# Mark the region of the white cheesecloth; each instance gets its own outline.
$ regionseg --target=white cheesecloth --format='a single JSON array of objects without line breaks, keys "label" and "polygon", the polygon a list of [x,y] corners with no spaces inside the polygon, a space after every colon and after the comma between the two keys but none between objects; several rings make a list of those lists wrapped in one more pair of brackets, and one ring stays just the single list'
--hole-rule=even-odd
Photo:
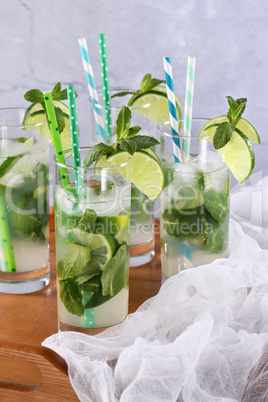
[{"label": "white cheesecloth", "polygon": [[[208,265],[184,271],[166,281],[162,286],[158,294],[144,303],[136,312],[128,316],[124,322],[107,330],[97,336],[89,336],[74,332],[64,332],[53,335],[44,341],[43,345],[54,350],[67,361],[71,383],[81,401],[166,402],[170,401],[189,402],[212,402],[223,401],[268,402],[268,205],[264,208],[268,193],[268,179],[265,191],[262,183],[263,210],[262,223],[266,222],[266,228],[260,227],[258,222],[248,219],[246,225],[241,225],[232,218],[230,224],[230,257],[226,259],[219,259]],[[231,206],[234,212],[233,218],[241,220],[246,209],[245,192],[253,192],[253,187],[232,195]],[[244,231],[251,232],[249,237]]]}]

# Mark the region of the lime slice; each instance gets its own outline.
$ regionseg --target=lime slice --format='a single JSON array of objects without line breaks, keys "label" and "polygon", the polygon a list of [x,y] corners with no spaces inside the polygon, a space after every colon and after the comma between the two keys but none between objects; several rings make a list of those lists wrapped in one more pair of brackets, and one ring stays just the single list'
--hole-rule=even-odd
[{"label": "lime slice", "polygon": [[[154,120],[158,124],[162,123],[169,120],[169,112],[168,101],[166,93],[166,87],[162,86],[158,86],[152,90],[140,95],[139,97],[135,98],[131,105],[137,107],[137,109],[133,109],[132,112],[138,112],[142,114],[150,120]],[[181,111],[182,107],[180,99],[175,95],[177,114],[177,118],[180,119],[181,117]],[[153,104],[149,107],[145,108],[144,106],[151,103]]]},{"label": "lime slice", "polygon": [[92,233],[103,234],[103,235],[114,234],[128,227],[129,219],[130,221],[130,216],[128,215],[122,215],[118,216],[101,216],[97,218],[96,222],[90,230]]},{"label": "lime slice", "polygon": [[[256,130],[249,121],[243,118],[241,118],[238,123],[237,127],[250,141],[252,143],[260,144],[260,138]],[[199,135],[200,136],[211,136],[211,141],[212,141],[217,127],[209,127],[215,124],[218,124],[229,121],[226,115],[222,115],[214,118],[208,121],[203,127]]]},{"label": "lime slice", "polygon": [[[95,164],[95,167],[98,168],[111,166],[111,165],[110,161],[106,159],[106,156],[101,156]],[[147,153],[153,157],[160,163],[160,160],[158,156],[151,148],[146,148],[148,149],[141,150]],[[118,173],[118,171],[114,169],[110,169],[108,173],[112,174],[113,173]],[[130,157],[129,153],[128,155],[127,153],[128,157],[129,158],[125,159],[124,160],[125,163]],[[112,146],[115,145],[114,143]]]},{"label": "lime slice", "polygon": [[[45,137],[49,137],[50,142],[52,142],[52,138],[46,118],[45,111],[40,103],[34,103],[27,109],[24,117],[23,124],[28,125],[34,124],[38,124],[44,122],[40,127],[41,134]],[[67,115],[69,116],[69,110],[67,105],[60,101],[53,101],[53,105],[60,108],[67,117],[64,117],[65,121],[65,125],[64,129],[60,134],[63,150],[71,149],[72,147],[71,143],[70,126],[69,119]]]},{"label": "lime slice", "polygon": [[115,252],[116,248],[116,242],[113,236],[108,235],[106,236],[100,234],[96,234],[88,233],[77,228],[68,231],[68,240],[70,241],[90,248],[91,258],[89,264],[89,270],[90,266],[94,267],[94,271],[103,270],[108,261],[110,260]]},{"label": "lime slice", "polygon": [[[134,154],[131,158],[130,165],[131,163],[132,180],[133,184],[152,201],[158,198],[163,188],[164,184],[164,175],[160,165],[156,159],[151,155],[143,151],[139,151],[134,153]],[[126,162],[129,158],[129,154],[125,151],[120,151],[113,154],[106,159],[111,165],[115,165],[120,164]],[[125,174],[125,170],[120,171],[123,177]]]},{"label": "lime slice", "polygon": [[230,141],[223,147],[217,150],[222,156],[225,162],[231,171],[234,176],[241,185],[244,181],[248,178],[252,172],[255,164],[255,156],[253,147],[248,139],[245,135],[234,132]]},{"label": "lime slice", "polygon": [[19,137],[15,139],[15,142],[22,143],[23,143],[28,146],[32,146],[34,144],[34,140],[33,136],[28,137],[30,138],[23,137]]}]

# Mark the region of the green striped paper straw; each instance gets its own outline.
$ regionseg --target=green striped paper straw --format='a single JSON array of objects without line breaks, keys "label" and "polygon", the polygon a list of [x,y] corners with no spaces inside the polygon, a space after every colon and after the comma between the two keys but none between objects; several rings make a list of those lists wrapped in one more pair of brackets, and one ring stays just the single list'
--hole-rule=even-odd
[{"label": "green striped paper straw", "polygon": [[4,191],[0,191],[0,242],[1,248],[0,252],[1,266],[1,271],[12,272],[17,272],[13,248],[12,243],[12,239],[10,231],[7,213],[6,209],[6,205]]},{"label": "green striped paper straw", "polygon": [[113,135],[112,128],[112,121],[110,105],[111,106],[109,83],[108,68],[107,57],[106,42],[106,38],[104,33],[100,33],[99,36],[99,48],[101,67],[102,84],[103,96],[103,100],[105,111],[105,124],[107,136],[111,137]]},{"label": "green striped paper straw", "polygon": [[182,161],[185,162],[189,161],[190,147],[191,126],[192,120],[192,116],[193,98],[194,88],[195,66],[196,58],[192,56],[188,56],[187,71],[186,86],[185,99],[184,122],[184,136],[182,148]]},{"label": "green striped paper straw", "polygon": [[[65,157],[64,157],[62,145],[60,137],[59,130],[52,98],[51,92],[46,90],[43,94],[46,109],[47,113],[49,126],[52,137],[56,158],[57,161],[62,164],[65,164]],[[69,179],[69,175],[67,169],[60,167],[61,178],[62,182],[63,188],[69,191],[71,190]]]},{"label": "green striped paper straw", "polygon": [[[70,128],[72,148],[73,154],[73,165],[76,167],[81,167],[81,157],[80,152],[79,135],[79,131],[77,117],[77,111],[75,95],[75,90],[74,85],[68,85],[67,88],[68,103],[69,111]],[[83,175],[81,169],[74,169],[75,179],[75,187],[77,191],[83,187]]]}]

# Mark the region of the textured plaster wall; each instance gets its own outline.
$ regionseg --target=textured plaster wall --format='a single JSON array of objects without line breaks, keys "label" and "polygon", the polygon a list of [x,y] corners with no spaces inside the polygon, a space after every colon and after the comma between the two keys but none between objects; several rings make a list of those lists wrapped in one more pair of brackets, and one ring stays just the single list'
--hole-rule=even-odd
[{"label": "textured plaster wall", "polygon": [[[268,60],[267,54],[268,32],[268,0],[94,0],[0,0],[0,36],[1,62],[0,107],[22,105],[27,106],[22,96],[29,88],[51,89],[58,80],[65,86],[69,83],[74,83],[79,96],[78,101],[78,116],[81,127],[86,126],[89,106],[87,100],[88,92],[77,40],[81,36],[87,39],[90,55],[98,85],[101,85],[98,48],[98,32],[106,32],[108,59],[111,86],[125,86],[137,88],[143,75],[148,72],[159,78],[164,78],[162,56],[171,56],[172,60],[175,90],[184,99],[187,55],[197,56],[194,104],[194,115],[209,117],[227,112],[226,95],[249,98],[245,115],[257,128],[263,140],[268,140],[267,128],[267,82]],[[83,146],[89,140],[81,131]]]}]

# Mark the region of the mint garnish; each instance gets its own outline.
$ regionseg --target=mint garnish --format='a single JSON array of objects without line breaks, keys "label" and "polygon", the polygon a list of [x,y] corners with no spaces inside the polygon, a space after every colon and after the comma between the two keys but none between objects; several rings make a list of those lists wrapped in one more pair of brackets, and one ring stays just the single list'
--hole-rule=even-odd
[{"label": "mint garnish", "polygon": [[[219,149],[223,147],[231,140],[233,132],[241,133],[241,131],[236,127],[245,110],[246,106],[247,98],[240,98],[235,100],[230,96],[226,96],[229,105],[229,109],[227,113],[227,118],[230,121],[212,125],[217,127],[213,139],[213,144],[215,149]],[[207,128],[212,127],[211,125]]]},{"label": "mint garnish", "polygon": [[143,78],[141,84],[140,89],[134,92],[132,91],[124,91],[113,95],[112,98],[115,97],[122,97],[128,95],[132,95],[128,103],[128,106],[130,106],[134,103],[135,99],[139,97],[142,94],[151,93],[152,90],[160,84],[166,82],[163,80],[161,80],[154,78],[153,79],[151,74],[146,74]]},{"label": "mint garnish", "polygon": [[[25,99],[33,104],[39,103],[47,116],[46,111],[45,103],[44,102],[43,93],[38,89],[34,89],[27,91],[24,96]],[[61,84],[59,81],[54,87],[51,93],[53,102],[54,101],[59,101],[66,100],[68,99],[67,94],[67,89],[61,89]],[[65,121],[64,117],[66,117],[66,116],[60,107],[54,106],[60,134],[64,129],[65,125]],[[38,111],[33,113],[34,116],[34,113],[40,113],[40,111]],[[76,96],[78,96],[76,92]]]},{"label": "mint garnish", "polygon": [[114,152],[114,149],[110,146],[107,145],[103,143],[99,143],[92,148],[90,149],[85,158],[83,165],[85,167],[89,167],[92,163],[96,161],[102,156],[107,155],[105,156],[109,155]]},{"label": "mint garnish", "polygon": [[108,156],[118,151],[123,150],[127,152],[132,155],[137,151],[149,148],[160,143],[155,138],[148,136],[137,135],[141,128],[142,127],[136,126],[130,127],[132,114],[128,107],[123,105],[118,115],[116,122],[116,127],[115,131],[117,143],[111,146],[109,146],[103,143],[100,143],[91,148],[87,154],[84,161],[84,167],[89,167],[92,163],[96,161],[102,156]]}]

